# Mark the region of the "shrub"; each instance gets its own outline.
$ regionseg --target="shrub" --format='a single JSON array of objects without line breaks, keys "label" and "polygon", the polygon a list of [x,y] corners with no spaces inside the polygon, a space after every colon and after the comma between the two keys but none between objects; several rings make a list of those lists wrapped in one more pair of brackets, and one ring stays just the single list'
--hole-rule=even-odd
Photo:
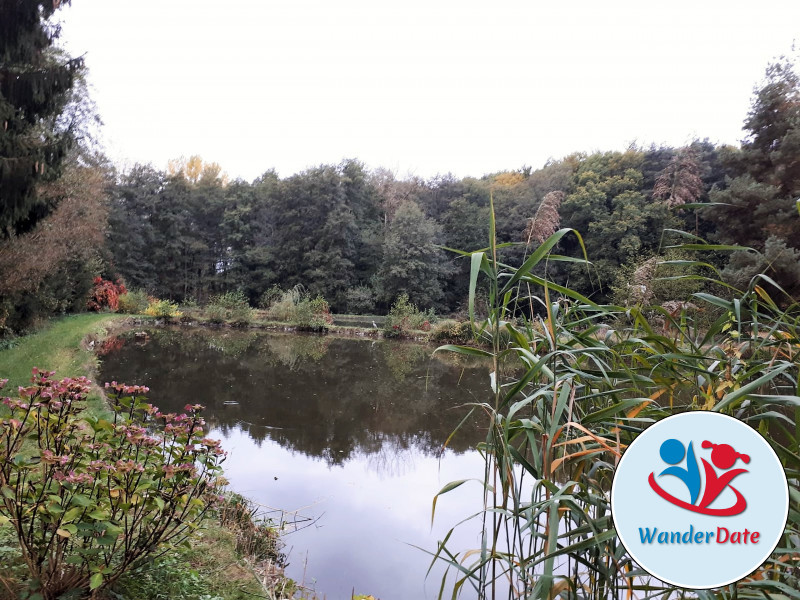
[{"label": "shrub", "polygon": [[307,293],[301,284],[282,292],[277,288],[270,289],[270,296],[273,300],[268,310],[270,318],[291,323],[302,329],[316,331],[324,331],[333,323],[333,319],[328,302],[320,294],[313,298]]},{"label": "shrub", "polygon": [[147,309],[144,311],[146,315],[168,319],[174,317],[178,317],[182,316],[182,313],[178,311],[178,305],[167,300],[150,299]]},{"label": "shrub", "polygon": [[118,304],[117,311],[121,313],[134,314],[143,314],[147,309],[149,305],[149,300],[147,294],[142,290],[131,290],[120,295],[118,299]]},{"label": "shrub", "polygon": [[283,293],[284,293],[278,285],[274,285],[262,294],[258,302],[259,309],[268,309],[279,300]]},{"label": "shrub", "polygon": [[229,317],[233,325],[241,326],[245,326],[251,323],[253,319],[253,309],[249,306],[239,306],[234,308],[229,311]]},{"label": "shrub", "polygon": [[433,342],[443,344],[469,344],[474,342],[474,337],[471,325],[469,321],[459,321],[451,319],[447,319],[439,322],[433,328],[429,339]]},{"label": "shrub", "polygon": [[[0,499],[0,520],[11,523],[19,541],[22,556],[30,576],[31,593],[53,599],[70,590],[98,592],[114,583],[125,572],[135,569],[165,545],[184,542],[219,497],[222,453],[218,442],[204,437],[204,425],[199,405],[186,405],[187,415],[163,414],[143,400],[147,387],[105,384],[115,409],[112,421],[83,415],[90,382],[85,378],[54,380],[52,372],[33,370],[32,387],[20,388],[18,399],[4,398],[9,415],[0,418],[0,480],[3,484]],[[151,433],[156,424],[164,428],[161,433]]]},{"label": "shrub", "polygon": [[408,294],[405,293],[399,296],[391,308],[384,325],[384,337],[400,337],[414,330],[429,331],[435,316],[433,309],[426,311],[420,311],[415,304],[410,302]]},{"label": "shrub", "polygon": [[328,302],[320,295],[312,299],[306,296],[295,305],[294,314],[290,321],[300,328],[313,331],[326,331],[333,321]]},{"label": "shrub", "polygon": [[207,319],[212,323],[220,324],[225,322],[226,316],[226,310],[221,306],[212,304],[207,306],[205,312]]},{"label": "shrub", "polygon": [[246,297],[242,291],[230,291],[223,294],[218,295],[212,298],[209,304],[219,306],[229,310],[245,306],[249,307],[249,303]]},{"label": "shrub", "polygon": [[[267,309],[272,319],[289,322],[294,321],[297,304],[307,297],[307,293],[302,285],[297,285],[292,288],[283,292],[276,286],[267,292],[270,302]],[[262,303],[265,299],[262,295]]]},{"label": "shrub", "polygon": [[93,280],[93,287],[87,305],[88,310],[98,312],[104,309],[108,309],[112,311],[116,311],[118,307],[118,300],[120,295],[127,292],[124,284],[118,279],[116,283],[103,279],[98,276]]},{"label": "shrub", "polygon": [[246,297],[242,291],[235,291],[215,296],[210,302],[206,309],[206,315],[209,320],[214,323],[221,323],[227,320],[231,320],[234,325],[245,325],[250,323],[253,318],[252,310]]},{"label": "shrub", "polygon": [[188,296],[183,299],[180,305],[181,309],[190,310],[198,308],[199,304],[196,298],[192,296]]}]

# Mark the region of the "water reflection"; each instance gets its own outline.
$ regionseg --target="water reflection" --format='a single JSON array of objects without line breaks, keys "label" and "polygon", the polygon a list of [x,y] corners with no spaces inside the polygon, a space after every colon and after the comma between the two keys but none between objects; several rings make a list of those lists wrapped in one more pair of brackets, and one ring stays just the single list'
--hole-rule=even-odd
[{"label": "water reflection", "polygon": [[[348,598],[352,588],[386,599],[436,597],[437,579],[424,581],[430,558],[409,543],[432,550],[447,528],[480,506],[480,489],[460,489],[443,500],[437,510],[451,513],[438,518],[431,532],[431,499],[446,482],[482,473],[482,459],[469,449],[486,436],[476,420],[465,423],[442,454],[444,444],[465,413],[464,403],[489,400],[487,367],[471,361],[459,365],[430,358],[430,347],[385,341],[219,330],[152,330],[146,339],[111,344],[102,362],[101,381],[113,380],[150,385],[150,400],[165,411],[179,411],[187,403],[204,403],[212,437],[221,438],[230,456],[224,467],[233,489],[267,505],[292,510],[303,508],[303,516],[316,520],[315,525],[290,536],[290,576],[302,580],[304,571],[317,581],[317,590],[329,598]],[[465,539],[460,547],[475,547],[478,530],[474,539]]]},{"label": "water reflection", "polygon": [[[146,343],[133,343],[106,355],[101,372],[105,378],[146,383],[152,389],[150,400],[164,410],[179,411],[187,402],[204,404],[208,410],[206,417],[210,425],[227,435],[234,429],[244,429],[257,445],[269,438],[290,449],[324,459],[329,464],[341,464],[356,452],[367,454],[394,453],[411,447],[430,455],[438,453],[463,414],[462,404],[477,400],[472,390],[481,389],[486,370],[473,367],[460,369],[430,357],[430,348],[417,345],[325,337],[194,330],[189,332],[153,331]],[[458,453],[469,448],[482,437],[475,421],[466,424],[449,446]]]}]

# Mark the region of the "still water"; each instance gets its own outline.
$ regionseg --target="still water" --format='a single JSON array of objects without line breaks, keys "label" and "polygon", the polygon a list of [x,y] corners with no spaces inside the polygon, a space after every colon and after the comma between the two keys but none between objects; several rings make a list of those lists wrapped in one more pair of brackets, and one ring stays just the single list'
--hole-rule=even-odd
[{"label": "still water", "polygon": [[[489,368],[474,362],[463,364],[430,356],[433,348],[397,342],[219,330],[152,330],[144,341],[126,337],[111,339],[102,350],[101,382],[114,380],[151,387],[150,401],[165,411],[180,411],[187,402],[204,404],[211,437],[219,438],[230,455],[224,465],[231,488],[266,506],[291,512],[287,519],[298,522],[298,529],[285,537],[289,563],[285,573],[331,600],[350,597],[353,591],[386,600],[436,598],[443,571],[437,566],[426,579],[431,553],[453,525],[481,508],[481,490],[477,483],[460,487],[440,498],[431,527],[432,498],[449,481],[483,476],[483,460],[471,448],[484,437],[479,418],[467,420],[444,448],[449,436],[468,412],[465,403],[489,401]],[[448,545],[463,550],[478,546],[480,527],[459,528]]]}]

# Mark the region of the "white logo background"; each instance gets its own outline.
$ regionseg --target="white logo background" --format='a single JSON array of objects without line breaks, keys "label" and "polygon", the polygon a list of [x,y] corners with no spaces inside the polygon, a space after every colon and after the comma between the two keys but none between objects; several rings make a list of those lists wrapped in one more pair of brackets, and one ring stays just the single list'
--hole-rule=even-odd
[{"label": "white logo background", "polygon": [[[705,589],[726,585],[748,576],[769,557],[783,534],[788,514],[789,495],[785,474],[777,457],[764,438],[749,426],[734,418],[712,412],[696,411],[672,416],[655,423],[638,436],[625,452],[616,470],[611,493],[612,516],[621,542],[639,565],[662,581],[684,588]],[[660,456],[660,445],[667,439],[677,439],[687,447],[692,442],[703,482],[706,478],[701,458],[711,463],[711,449],[700,448],[705,439],[715,444],[728,444],[751,458],[749,463],[737,462],[733,468],[743,468],[749,471],[734,478],[730,484],[741,492],[747,501],[747,507],[741,514],[733,516],[713,516],[695,513],[675,505],[658,495],[648,484],[649,473],[654,473],[657,484],[674,497],[690,502],[687,486],[676,476],[658,476],[668,466]],[[642,543],[639,529],[685,533],[691,526],[695,532],[713,531],[715,536],[701,543]],[[725,527],[729,532],[759,531],[758,543],[745,543],[716,543],[717,527]],[[708,508],[732,507],[736,500],[734,492],[727,488]]]}]

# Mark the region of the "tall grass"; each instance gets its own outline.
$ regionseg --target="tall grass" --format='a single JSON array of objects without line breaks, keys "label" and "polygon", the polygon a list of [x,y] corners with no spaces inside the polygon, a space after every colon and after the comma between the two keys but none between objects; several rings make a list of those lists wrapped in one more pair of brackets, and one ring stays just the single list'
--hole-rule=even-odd
[{"label": "tall grass", "polygon": [[326,332],[333,321],[327,301],[321,296],[312,297],[300,283],[292,288],[282,291],[278,288],[271,289],[268,296],[270,298],[267,310],[270,317],[277,320],[291,323],[302,330],[321,332]]},{"label": "tall grass", "polygon": [[[712,322],[700,328],[695,314],[639,305],[629,308],[598,304],[570,289],[547,279],[547,266],[551,261],[576,260],[552,253],[562,237],[580,234],[563,228],[544,241],[518,268],[499,262],[492,215],[489,248],[462,255],[470,262],[469,309],[474,331],[491,349],[446,345],[436,350],[490,357],[493,402],[470,405],[470,410],[486,415],[487,436],[478,448],[485,460],[482,476],[483,506],[455,527],[480,527],[480,546],[473,548],[452,548],[452,528],[432,555],[448,567],[441,583],[440,598],[448,591],[454,598],[471,587],[483,598],[800,598],[800,451],[798,366],[800,362],[800,306],[786,296],[768,276],[757,276],[746,290],[734,290],[718,280],[710,264],[682,260],[684,264],[710,272],[707,281],[728,290],[727,297],[695,292],[692,300]],[[781,459],[791,486],[790,515],[782,541],[767,562],[750,578],[719,590],[694,592],[678,589],[649,576],[632,561],[617,537],[611,517],[609,492],[615,466],[627,445],[648,425],[670,414],[689,410],[710,410],[732,415],[764,433]],[[485,320],[475,320],[475,296],[480,285],[488,291],[489,313]],[[457,480],[446,485],[433,500],[433,517],[440,497],[467,482]],[[696,243],[678,246],[684,250],[725,250],[718,246]]]}]

